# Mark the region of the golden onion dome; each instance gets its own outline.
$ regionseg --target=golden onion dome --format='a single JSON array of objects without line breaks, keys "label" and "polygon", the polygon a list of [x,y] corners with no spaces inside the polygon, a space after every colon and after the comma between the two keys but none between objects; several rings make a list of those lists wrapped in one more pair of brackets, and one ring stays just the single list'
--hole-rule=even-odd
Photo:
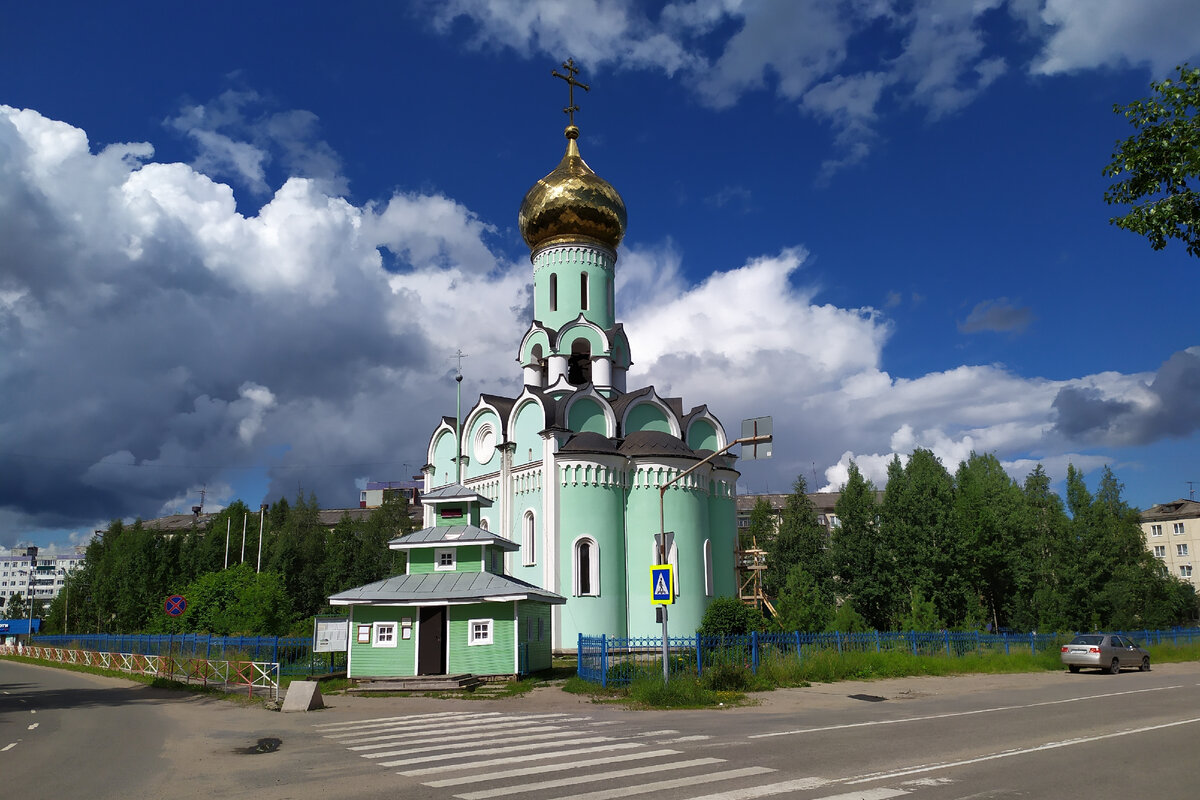
[{"label": "golden onion dome", "polygon": [[568,143],[566,153],[557,167],[533,186],[526,194],[520,208],[518,224],[523,238],[532,250],[559,240],[592,239],[615,250],[625,233],[627,217],[624,202],[614,187],[595,174],[581,158],[577,144],[579,129],[571,124],[565,132]]}]

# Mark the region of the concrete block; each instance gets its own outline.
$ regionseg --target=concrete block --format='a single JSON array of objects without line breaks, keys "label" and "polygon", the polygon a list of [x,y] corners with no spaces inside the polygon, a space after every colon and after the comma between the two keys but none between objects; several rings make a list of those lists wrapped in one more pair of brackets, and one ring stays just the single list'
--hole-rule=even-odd
[{"label": "concrete block", "polygon": [[292,681],[288,687],[282,707],[282,712],[301,711],[309,711],[324,708],[318,681]]}]

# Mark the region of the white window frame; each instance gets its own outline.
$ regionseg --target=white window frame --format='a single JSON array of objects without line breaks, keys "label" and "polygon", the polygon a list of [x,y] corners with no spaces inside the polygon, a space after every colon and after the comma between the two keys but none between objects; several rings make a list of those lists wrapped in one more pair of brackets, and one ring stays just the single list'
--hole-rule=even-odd
[{"label": "white window frame", "polygon": [[[588,535],[583,535],[576,538],[572,545],[572,590],[573,596],[589,596],[596,597],[600,596],[600,548],[596,539]],[[589,545],[592,551],[589,557],[589,591],[585,594],[581,592],[580,553],[582,545]]]},{"label": "white window frame", "polygon": [[1150,524],[1151,536],[1156,537],[1163,535],[1162,526],[1161,524]]},{"label": "white window frame", "polygon": [[1188,564],[1179,566],[1180,576],[1181,577],[1189,578],[1192,577],[1192,565]]},{"label": "white window frame", "polygon": [[372,623],[372,647],[378,647],[393,648],[397,647],[398,634],[397,636],[398,623],[394,621],[385,621]]},{"label": "white window frame", "polygon": [[712,597],[714,594],[714,589],[712,555],[712,545],[711,540],[705,539],[703,546],[704,580],[705,597]]},{"label": "white window frame", "polygon": [[523,515],[522,520],[522,562],[524,566],[536,566],[537,561],[536,542],[536,515],[532,509],[527,509]]},{"label": "white window frame", "polygon": [[[467,626],[468,646],[478,646],[491,645],[494,641],[494,619],[470,619]],[[477,626],[481,628],[484,635],[477,638],[476,634],[477,630]]]},{"label": "white window frame", "polygon": [[[457,552],[455,548],[440,548],[434,550],[434,571],[445,572],[455,571],[457,562]],[[449,566],[442,564],[443,556],[448,554],[450,558]]]},{"label": "white window frame", "polygon": [[1181,557],[1185,557],[1189,555],[1189,548],[1187,543],[1180,543],[1176,545],[1177,555]]},{"label": "white window frame", "polygon": [[1178,522],[1173,524],[1173,535],[1182,535],[1185,531],[1184,527],[1184,523]]},{"label": "white window frame", "polygon": [[1154,546],[1154,555],[1159,558],[1166,558],[1166,550],[1165,546]]}]

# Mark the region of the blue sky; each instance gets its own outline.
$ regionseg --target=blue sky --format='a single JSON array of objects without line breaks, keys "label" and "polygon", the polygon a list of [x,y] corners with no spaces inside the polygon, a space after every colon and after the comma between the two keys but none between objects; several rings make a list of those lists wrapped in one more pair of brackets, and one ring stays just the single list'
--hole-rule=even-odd
[{"label": "blue sky", "polygon": [[6,4],[0,11],[0,430],[0,546],[79,544],[110,519],[186,511],[207,486],[206,508],[314,491],[324,506],[355,505],[361,481],[405,478],[426,461],[427,438],[440,415],[454,413],[452,352],[464,350],[465,394],[518,392],[517,343],[528,324],[531,269],[515,221],[522,194],[561,158],[566,90],[549,72],[570,55],[593,90],[577,97],[583,157],[623,194],[630,220],[618,265],[618,314],[630,335],[635,366],[629,382],[709,406],[732,431],[743,416],[775,416],[775,460],[743,464],[742,492],[785,491],[798,473],[815,488],[838,487],[850,457],[881,483],[890,455],[928,446],[953,470],[972,450],[995,453],[1018,480],[1040,461],[1059,483],[1070,461],[1089,473],[1111,464],[1137,507],[1186,496],[1188,480],[1200,481],[1200,330],[1194,314],[1196,262],[1177,246],[1155,253],[1143,239],[1110,226],[1101,171],[1128,125],[1113,110],[1200,53],[1200,7],[1189,0],[980,0],[976,2],[676,2],[455,0],[437,3]]}]

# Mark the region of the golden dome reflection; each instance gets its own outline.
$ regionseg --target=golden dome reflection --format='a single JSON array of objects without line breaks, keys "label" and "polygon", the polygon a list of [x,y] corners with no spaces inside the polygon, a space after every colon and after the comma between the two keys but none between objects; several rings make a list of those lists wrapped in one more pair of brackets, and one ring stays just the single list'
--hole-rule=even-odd
[{"label": "golden dome reflection", "polygon": [[568,142],[566,153],[556,168],[532,187],[526,194],[520,208],[518,224],[523,237],[532,251],[557,239],[565,240],[583,238],[591,239],[615,250],[624,235],[627,220],[624,202],[614,187],[595,174],[581,158],[577,144],[578,128],[571,124],[565,131]]}]

